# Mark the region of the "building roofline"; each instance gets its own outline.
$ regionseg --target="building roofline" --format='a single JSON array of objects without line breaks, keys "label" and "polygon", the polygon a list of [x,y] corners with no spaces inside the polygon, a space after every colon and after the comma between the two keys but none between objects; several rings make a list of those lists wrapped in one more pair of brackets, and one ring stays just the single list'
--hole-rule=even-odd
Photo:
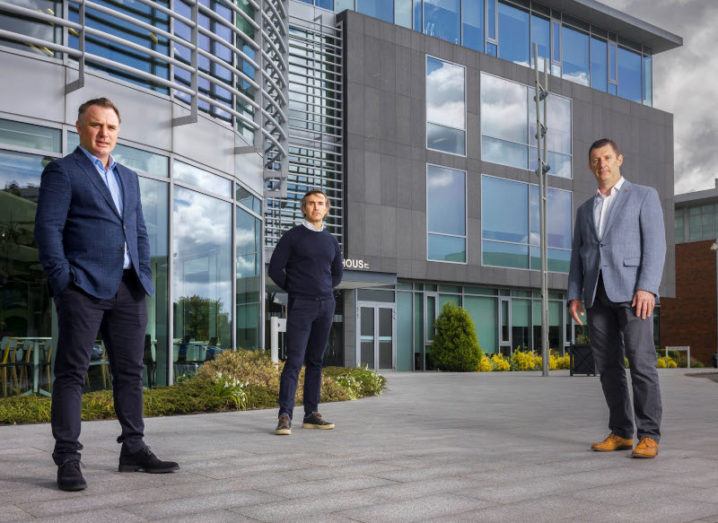
[{"label": "building roofline", "polygon": [[716,181],[716,188],[709,189],[689,192],[688,193],[676,194],[674,197],[674,205],[678,207],[683,207],[698,203],[709,203],[718,201],[718,178]]},{"label": "building roofline", "polygon": [[617,34],[619,38],[642,45],[648,48],[655,54],[683,46],[683,38],[668,31],[614,8],[594,0],[539,0],[542,5],[558,10],[569,16],[585,21]]}]

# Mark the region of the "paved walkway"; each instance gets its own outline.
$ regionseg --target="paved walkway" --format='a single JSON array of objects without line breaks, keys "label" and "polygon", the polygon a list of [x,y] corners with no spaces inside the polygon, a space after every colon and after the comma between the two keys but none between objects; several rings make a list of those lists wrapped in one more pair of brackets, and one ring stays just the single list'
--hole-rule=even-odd
[{"label": "paved walkway", "polygon": [[324,415],[338,424],[333,432],[296,429],[291,437],[274,437],[275,410],[147,419],[148,441],[159,456],[179,460],[183,470],[173,475],[117,474],[118,445],[113,442],[119,430],[115,421],[84,423],[84,472],[90,488],[80,493],[63,493],[54,488],[55,469],[50,458],[51,439],[48,425],[0,427],[0,521],[138,521],[166,519],[173,521],[357,521],[366,522],[427,520],[456,521],[665,521],[718,521],[718,384],[704,377],[689,377],[683,370],[661,371],[665,410],[663,446],[657,460],[631,460],[626,452],[603,454],[588,451],[588,443],[604,434],[607,415],[597,377],[571,377],[560,371],[545,379],[535,373],[501,374],[389,374],[388,391],[381,397],[323,406]]}]

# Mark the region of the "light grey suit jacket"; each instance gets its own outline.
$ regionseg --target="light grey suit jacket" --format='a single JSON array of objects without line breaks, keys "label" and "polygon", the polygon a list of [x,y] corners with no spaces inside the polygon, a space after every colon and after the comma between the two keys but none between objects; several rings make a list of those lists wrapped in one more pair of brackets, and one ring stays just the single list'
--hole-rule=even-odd
[{"label": "light grey suit jacket", "polygon": [[658,298],[666,251],[665,231],[662,210],[658,194],[654,188],[630,183],[626,180],[617,194],[607,216],[602,239],[598,239],[594,215],[594,196],[578,207],[575,224],[567,294],[568,300],[581,299],[586,309],[593,305],[600,271],[608,298],[613,302],[631,302],[636,290],[650,291]]}]

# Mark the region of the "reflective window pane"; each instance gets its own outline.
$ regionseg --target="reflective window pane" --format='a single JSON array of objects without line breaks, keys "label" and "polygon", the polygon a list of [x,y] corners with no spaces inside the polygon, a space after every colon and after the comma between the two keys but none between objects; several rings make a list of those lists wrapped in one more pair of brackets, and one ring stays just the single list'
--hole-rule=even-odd
[{"label": "reflective window pane", "polygon": [[495,266],[513,268],[528,268],[529,257],[528,256],[528,246],[523,244],[517,244],[484,240],[482,243],[482,261],[483,265]]},{"label": "reflective window pane", "polygon": [[621,47],[618,48],[618,96],[641,103],[642,101],[641,87],[642,83],[641,78],[641,71],[642,67],[640,54]]},{"label": "reflective window pane", "polygon": [[525,11],[501,2],[499,2],[499,57],[522,65],[529,66],[529,14]]},{"label": "reflective window pane", "polygon": [[344,10],[354,10],[355,6],[354,5],[354,0],[334,0],[334,8],[335,12],[340,12]]},{"label": "reflective window pane", "polygon": [[428,165],[427,170],[427,211],[428,259],[436,261],[443,261],[466,262],[466,172],[438,166]]},{"label": "reflective window pane", "polygon": [[540,72],[544,70],[544,62],[549,61],[546,65],[548,69],[550,62],[550,23],[548,19],[535,15],[531,15],[531,44],[530,51],[531,65],[533,68],[534,44],[538,46],[539,68]]},{"label": "reflective window pane", "polygon": [[[31,19],[22,18],[13,14],[0,13],[0,30],[31,36],[52,43],[62,43],[62,28],[57,26]],[[62,17],[62,3],[48,0],[10,0],[8,3],[18,5],[36,11]],[[57,56],[49,48],[32,44],[23,43],[13,40],[0,38],[0,45],[16,48],[24,51],[38,54],[45,57]]]},{"label": "reflective window pane", "polygon": [[395,0],[394,24],[402,26],[411,29],[412,27],[412,13],[413,9],[412,0]]},{"label": "reflective window pane", "polygon": [[236,271],[237,275],[236,288],[237,311],[236,328],[236,343],[238,348],[259,348],[260,340],[261,296],[261,221],[238,207],[236,213]]},{"label": "reflective window pane", "polygon": [[581,32],[566,26],[562,26],[563,48],[563,78],[584,85],[589,85],[589,38],[587,34]]},{"label": "reflective window pane", "polygon": [[443,151],[460,155],[465,155],[465,132],[463,131],[429,123],[427,123],[427,148]]},{"label": "reflective window pane", "polygon": [[173,166],[173,179],[198,187],[203,191],[211,192],[223,196],[232,198],[232,181],[217,175],[208,172],[188,164],[183,163],[179,161],[174,161]]},{"label": "reflective window pane", "polygon": [[447,41],[456,44],[460,44],[460,0],[424,0],[424,33]]},{"label": "reflective window pane", "polygon": [[325,9],[329,10],[333,10],[334,8],[333,4],[335,0],[316,0],[316,6]]},{"label": "reflective window pane", "polygon": [[231,250],[232,234],[232,205],[208,196],[175,185],[173,207],[173,239],[172,243],[174,314],[173,359],[176,377],[186,374],[193,374],[204,361],[214,358],[220,351],[231,348],[232,302],[232,254]]},{"label": "reflective window pane", "polygon": [[677,209],[675,212],[675,243],[681,243],[685,241],[684,226],[684,215],[682,210]]},{"label": "reflective window pane", "polygon": [[42,170],[54,158],[6,151],[0,151],[0,336],[35,337],[51,337],[51,311],[52,303],[48,295],[46,279],[38,257],[38,251],[34,237],[34,225]]},{"label": "reflective window pane", "polygon": [[[487,37],[492,40],[496,39],[496,30],[497,8],[496,4],[497,0],[487,0]],[[497,53],[493,53],[494,57]],[[488,53],[488,47],[487,50]]]},{"label": "reflective window pane", "polygon": [[427,71],[426,86],[427,108],[427,121],[458,129],[465,129],[465,69],[461,66],[427,56]]},{"label": "reflective window pane", "polygon": [[457,235],[466,235],[465,187],[465,171],[430,165],[427,169],[427,226],[429,232]]},{"label": "reflective window pane", "polygon": [[528,206],[528,184],[505,179],[488,176],[482,176],[482,237],[486,239],[520,243],[527,243],[529,238]]},{"label": "reflective window pane", "polygon": [[[147,174],[160,177],[168,177],[169,168],[167,157],[118,143],[112,153],[113,158],[118,162],[133,170],[141,174]],[[72,132],[67,132],[68,153],[72,151],[79,145],[79,134]]]},{"label": "reflective window pane", "polygon": [[[486,136],[482,136],[482,159],[485,161],[514,167],[522,169],[526,169],[529,164],[528,148],[524,145],[514,143]],[[535,157],[534,159],[534,169],[535,167]]]},{"label": "reflective window pane", "polygon": [[465,154],[465,135],[464,131],[466,126],[465,103],[465,71],[463,67],[428,56],[426,66],[427,74],[426,82],[427,126],[427,147],[457,154]]},{"label": "reflective window pane", "polygon": [[652,58],[649,54],[643,57],[643,102],[645,105],[652,106]]},{"label": "reflective window pane", "polygon": [[481,98],[481,123],[482,135],[490,136],[496,138],[521,144],[526,144],[528,132],[527,123],[528,116],[527,95],[526,86],[491,75],[482,74],[480,94]]},{"label": "reflective window pane", "polygon": [[0,119],[0,143],[5,145],[16,146],[50,152],[61,153],[61,130],[4,119]]},{"label": "reflective window pane", "polygon": [[[104,34],[109,34],[121,38],[148,50],[169,56],[169,40],[158,33],[151,32],[126,20],[88,6],[85,12],[85,19],[87,26],[97,30]],[[165,80],[169,78],[169,66],[167,62],[135,48],[92,34],[87,34],[85,44],[85,51],[89,54],[97,55],[125,65]],[[112,2],[109,7],[117,12],[169,32],[169,15],[161,10],[136,0],[126,0],[122,2]],[[152,83],[144,78],[126,71],[121,71],[96,62],[94,67],[117,77],[156,91],[168,93],[167,87]],[[69,19],[79,24],[79,3],[69,2]],[[78,49],[79,45],[78,33],[71,31],[69,35],[69,46]],[[167,0],[156,2],[165,7],[169,7]],[[87,61],[92,64],[92,58],[88,56]]]},{"label": "reflective window pane", "polygon": [[[540,269],[540,228],[539,189],[537,185],[486,176],[482,176],[482,258],[484,264],[520,268]],[[549,187],[548,195],[547,234],[548,240],[549,270],[557,272],[568,272],[571,249],[571,240],[572,192]]]},{"label": "reflective window pane", "polygon": [[389,23],[393,23],[393,0],[356,0],[356,8],[357,12],[380,19]]},{"label": "reflective window pane", "polygon": [[168,385],[169,342],[168,321],[168,259],[168,222],[169,218],[168,199],[168,184],[160,181],[139,177],[143,213],[150,244],[150,262],[155,293],[146,299],[148,319],[146,331],[144,353],[145,375],[145,385],[150,387]]},{"label": "reflective window pane", "polygon": [[483,21],[484,13],[484,4],[483,0],[463,0],[462,7],[463,31],[463,46],[482,52],[484,49]]},{"label": "reflective window pane", "polygon": [[432,261],[440,261],[466,263],[466,239],[461,237],[448,236],[432,234],[428,234],[428,259]]},{"label": "reflective window pane", "polygon": [[592,88],[606,92],[608,86],[607,41],[591,37],[591,86]]}]

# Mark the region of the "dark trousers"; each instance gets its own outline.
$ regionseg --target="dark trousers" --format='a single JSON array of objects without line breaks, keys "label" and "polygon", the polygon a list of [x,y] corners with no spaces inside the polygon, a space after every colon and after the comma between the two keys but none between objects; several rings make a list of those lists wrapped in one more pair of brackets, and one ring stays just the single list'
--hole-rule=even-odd
[{"label": "dark trousers", "polygon": [[126,269],[116,295],[110,299],[99,299],[91,296],[72,284],[55,299],[58,316],[59,335],[54,369],[55,379],[53,384],[51,422],[53,435],[56,441],[53,457],[57,464],[80,458],[81,402],[85,376],[89,367],[91,349],[97,336],[100,331],[108,354],[113,384],[114,408],[123,431],[117,442],[122,442],[131,453],[144,447],[143,438],[143,343],[147,319],[145,293],[134,272]]},{"label": "dark trousers", "polygon": [[[611,302],[606,294],[602,279],[599,278],[594,304],[587,311],[591,343],[604,394],[609,408],[609,427],[612,432],[624,438],[632,438],[634,434],[634,414],[637,437],[648,436],[660,441],[660,428],[662,413],[662,407],[656,363],[657,359],[653,338],[653,318],[641,319],[636,316],[630,302]],[[624,350],[629,363],[633,396],[633,413],[631,409],[631,404],[624,364]]]},{"label": "dark trousers", "polygon": [[280,381],[279,403],[280,407],[279,414],[287,414],[292,418],[294,407],[298,376],[303,363],[305,366],[305,375],[303,397],[305,416],[317,411],[320,397],[322,374],[322,363],[335,308],[335,301],[333,297],[317,299],[289,297],[286,335],[287,357]]}]

